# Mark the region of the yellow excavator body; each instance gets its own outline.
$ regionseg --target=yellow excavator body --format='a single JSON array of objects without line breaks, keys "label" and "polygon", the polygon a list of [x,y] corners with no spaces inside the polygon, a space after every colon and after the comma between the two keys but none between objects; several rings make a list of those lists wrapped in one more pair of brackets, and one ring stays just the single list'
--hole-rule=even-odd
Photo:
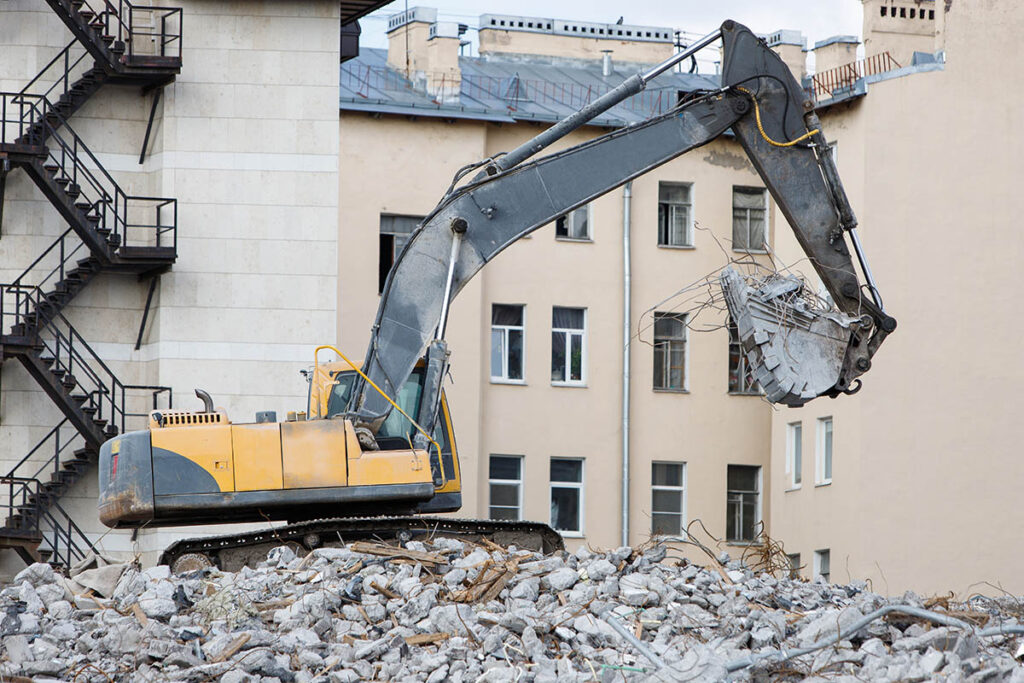
[{"label": "yellow excavator body", "polygon": [[[343,363],[317,364],[311,375],[308,411],[288,414],[288,420],[234,424],[223,410],[150,412],[148,429],[126,433],[103,444],[100,455],[100,520],[116,528],[201,523],[282,520],[292,521],[344,515],[456,511],[461,505],[461,483],[451,419],[446,399],[442,396],[440,425],[428,450],[414,448],[412,422],[395,410],[395,418],[380,431],[377,451],[362,447],[353,423],[341,415],[356,374]],[[418,403],[422,373],[415,373],[396,399],[408,414]]]}]

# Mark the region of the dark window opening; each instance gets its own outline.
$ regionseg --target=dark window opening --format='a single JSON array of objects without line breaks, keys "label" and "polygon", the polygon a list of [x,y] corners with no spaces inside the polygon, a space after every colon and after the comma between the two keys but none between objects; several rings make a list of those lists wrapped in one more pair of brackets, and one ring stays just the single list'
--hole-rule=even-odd
[{"label": "dark window opening", "polygon": [[421,221],[421,217],[381,215],[380,220],[379,261],[379,271],[378,294],[383,292],[387,279],[393,265],[408,241],[410,235]]},{"label": "dark window opening", "polygon": [[902,18],[906,18],[906,9],[905,7],[901,7],[900,10],[900,17]]},{"label": "dark window opening", "polygon": [[880,11],[880,13],[882,17],[886,17],[887,15],[887,7],[885,6],[881,6]]},{"label": "dark window opening", "polygon": [[928,18],[931,20],[935,19],[934,18],[934,10],[929,10],[929,14]]},{"label": "dark window opening", "polygon": [[916,18],[916,9],[912,7],[909,11],[909,18],[913,19]]}]

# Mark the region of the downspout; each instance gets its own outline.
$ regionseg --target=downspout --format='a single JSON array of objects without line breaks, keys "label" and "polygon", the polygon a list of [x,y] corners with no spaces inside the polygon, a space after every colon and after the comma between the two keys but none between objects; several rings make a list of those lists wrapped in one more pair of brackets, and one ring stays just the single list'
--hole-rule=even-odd
[{"label": "downspout", "polygon": [[632,183],[630,180],[623,187],[623,366],[622,389],[622,487],[621,498],[622,502],[621,545],[625,546],[629,544],[629,500],[630,478],[629,424],[630,412],[630,391],[631,309],[631,247],[630,243]]}]

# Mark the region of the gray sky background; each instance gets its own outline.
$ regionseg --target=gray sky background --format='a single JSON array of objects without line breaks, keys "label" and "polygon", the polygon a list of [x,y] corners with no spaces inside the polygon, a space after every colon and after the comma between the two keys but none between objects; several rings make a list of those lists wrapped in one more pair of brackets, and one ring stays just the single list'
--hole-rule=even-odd
[{"label": "gray sky background", "polygon": [[[714,2],[687,0],[672,2],[649,0],[566,0],[562,2],[547,0],[487,0],[480,2],[465,0],[410,0],[408,6],[437,7],[440,21],[457,21],[475,28],[481,13],[510,14],[613,23],[622,15],[625,23],[662,26],[683,30],[686,37],[691,39],[710,32],[727,18],[739,21],[758,33],[766,33],[779,29],[798,29],[807,37],[809,48],[816,41],[835,35],[861,35],[861,2],[857,0],[718,0]],[[385,33],[387,17],[404,9],[405,0],[398,0],[359,21],[363,31],[361,44],[367,47],[386,47],[387,41]]]}]

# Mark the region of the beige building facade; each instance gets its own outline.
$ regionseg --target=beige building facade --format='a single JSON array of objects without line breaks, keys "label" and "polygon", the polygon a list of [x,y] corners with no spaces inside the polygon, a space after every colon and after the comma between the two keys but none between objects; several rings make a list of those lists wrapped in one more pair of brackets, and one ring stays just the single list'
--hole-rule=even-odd
[{"label": "beige building facade", "polygon": [[[111,269],[99,273],[64,306],[56,327],[92,349],[76,367],[79,391],[88,391],[87,366],[102,374],[106,385],[143,385],[169,388],[176,408],[198,408],[193,388],[204,388],[238,421],[252,421],[255,411],[305,409],[306,385],[298,371],[311,363],[313,346],[335,338],[338,171],[337,82],[339,4],[335,2],[186,2],[163,3],[181,10],[181,32],[175,22],[165,36],[180,36],[181,72],[162,88],[105,84],[67,119],[67,125],[47,141],[50,151],[62,149],[56,139],[79,140],[84,167],[105,175],[126,194],[176,199],[176,252],[172,267],[158,276],[147,310],[151,279]],[[55,447],[66,457],[84,445],[46,392],[12,355],[0,369],[0,471],[49,481]],[[0,281],[11,284],[42,254],[20,282],[52,290],[55,280],[46,276],[60,264],[60,247],[47,251],[70,226],[23,169],[15,167],[7,174],[0,242]],[[71,61],[86,51],[47,3],[13,0],[0,5],[0,90],[18,94],[71,41]],[[218,533],[218,528],[109,533],[96,516],[97,487],[94,466],[64,492],[52,514],[65,525],[69,517],[101,552],[140,553],[150,563],[170,540],[183,534]],[[151,390],[126,390],[128,411],[141,413],[150,407]],[[15,574],[25,564],[12,549],[0,551],[0,577]],[[4,335],[11,334],[17,291],[4,288]],[[68,255],[78,248],[67,268],[90,254],[73,230],[64,241]],[[60,76],[52,67],[27,92],[46,91]],[[5,143],[15,143],[12,109],[7,108]],[[154,119],[143,161],[139,158],[151,111]],[[10,493],[5,479],[4,518],[10,519]],[[142,428],[142,418],[127,417],[125,428]],[[162,225],[174,224],[170,207],[161,216]],[[167,408],[167,390],[158,393],[158,407]],[[177,55],[178,40],[171,40],[166,49]]]},{"label": "beige building facade", "polygon": [[[1022,513],[1017,501],[1022,478],[1019,420],[1013,390],[1022,374],[1014,293],[1021,245],[1013,201],[1021,171],[1021,135],[1016,124],[1021,77],[1015,68],[999,69],[999,95],[979,95],[978,79],[998,67],[1024,24],[1024,8],[1008,3],[865,3],[865,49],[892,36],[873,30],[889,21],[899,25],[910,22],[910,7],[928,13],[913,26],[928,25],[934,8],[933,43],[915,43],[914,50],[945,53],[945,64],[865,79],[852,95],[821,111],[822,123],[837,142],[837,164],[860,220],[860,231],[888,311],[899,320],[899,328],[883,345],[858,395],[772,413],[771,497],[772,535],[784,540],[788,552],[799,553],[804,575],[811,576],[827,550],[832,580],[869,579],[875,590],[894,595],[911,588],[924,595],[954,591],[959,595],[1024,591],[1020,573]],[[792,483],[796,425],[800,425],[802,473],[799,489]],[[789,263],[797,257],[797,246],[779,230],[778,253]],[[825,477],[826,433],[831,426],[831,477]],[[979,124],[991,134],[977,136]]]}]

